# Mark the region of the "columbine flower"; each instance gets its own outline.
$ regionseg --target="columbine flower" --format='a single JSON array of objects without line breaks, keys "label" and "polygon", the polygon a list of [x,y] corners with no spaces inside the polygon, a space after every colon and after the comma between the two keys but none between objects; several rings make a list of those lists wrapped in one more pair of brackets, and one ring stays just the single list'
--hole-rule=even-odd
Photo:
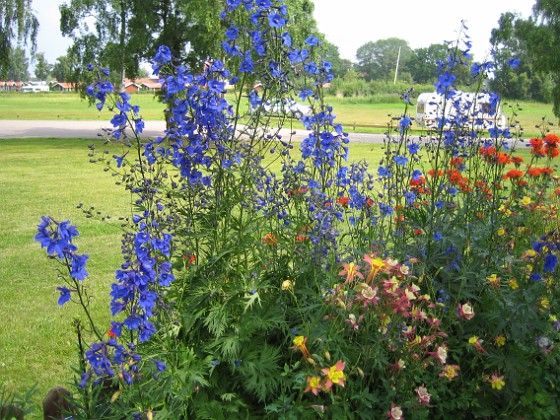
[{"label": "columbine flower", "polygon": [[426,387],[425,387],[423,383],[422,385],[415,390],[415,391],[418,396],[418,401],[419,403],[424,405],[429,406],[430,398],[431,398],[431,394],[429,394]]},{"label": "columbine flower", "polygon": [[338,273],[340,274],[338,275],[342,276],[346,275],[346,281],[347,283],[353,281],[354,277],[359,277],[357,278],[363,279],[364,278],[363,274],[358,271],[360,267],[352,262],[350,263],[344,263],[342,264],[344,269]]},{"label": "columbine flower", "polygon": [[498,376],[495,372],[491,377],[490,381],[492,388],[492,389],[501,390],[505,385],[504,376]]},{"label": "columbine flower", "polygon": [[320,376],[311,376],[307,377],[307,386],[304,392],[310,392],[317,396],[320,390],[322,389],[321,378]]},{"label": "columbine flower", "polygon": [[460,367],[457,365],[445,365],[442,371],[439,375],[440,377],[444,377],[451,381],[456,377],[460,374],[459,373]]},{"label": "columbine flower", "polygon": [[549,339],[545,336],[539,336],[536,341],[536,345],[542,350],[546,351],[550,349],[551,345],[551,343]]},{"label": "columbine flower", "polygon": [[495,288],[498,288],[499,286],[500,276],[499,278],[496,274],[492,274],[486,278],[491,286]]},{"label": "columbine flower", "polygon": [[343,371],[345,367],[345,363],[339,360],[335,365],[329,368],[325,368],[321,371],[326,377],[325,386],[325,390],[329,391],[333,384],[338,385],[344,387],[344,380],[346,379],[345,375]]},{"label": "columbine flower", "polygon": [[287,279],[282,282],[281,289],[282,290],[286,291],[292,289],[293,285],[293,282],[289,279]]},{"label": "columbine flower", "polygon": [[399,406],[395,406],[394,402],[393,404],[392,402],[390,411],[387,412],[386,415],[389,419],[396,420],[404,420],[404,418],[402,410]]},{"label": "columbine flower", "polygon": [[495,342],[498,347],[504,346],[506,342],[506,338],[502,335],[500,335],[496,337]]},{"label": "columbine flower", "polygon": [[458,310],[457,312],[459,316],[464,318],[467,320],[471,320],[475,315],[474,309],[469,301],[466,303],[461,305],[460,303],[458,306]]},{"label": "columbine flower", "polygon": [[447,347],[443,346],[438,346],[435,352],[429,352],[428,354],[435,358],[442,365],[446,363],[447,357]]},{"label": "columbine flower", "polygon": [[473,346],[480,352],[486,352],[486,351],[482,346],[482,342],[477,336],[473,336],[469,338],[468,343]]},{"label": "columbine flower", "polygon": [[307,337],[306,337],[299,335],[293,339],[293,344],[295,345],[289,348],[296,350],[300,350],[305,358],[309,358],[310,355],[308,350],[306,346]]}]

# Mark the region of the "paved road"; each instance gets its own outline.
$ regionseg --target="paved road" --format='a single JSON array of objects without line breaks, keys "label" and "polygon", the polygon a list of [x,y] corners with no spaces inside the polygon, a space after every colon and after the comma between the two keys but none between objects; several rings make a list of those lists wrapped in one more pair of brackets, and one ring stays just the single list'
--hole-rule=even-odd
[{"label": "paved road", "polygon": [[[107,121],[102,120],[84,121],[50,120],[0,120],[0,139],[17,138],[103,138],[106,134],[106,130],[112,128],[111,124]],[[145,121],[145,129],[143,133],[143,138],[154,138],[163,134],[165,129],[165,121],[155,120],[153,121]],[[382,143],[385,135],[379,134],[350,133],[350,139],[355,142],[374,143]],[[307,133],[303,130],[297,130],[293,140],[302,140]],[[286,130],[283,134],[285,139],[289,136]]]}]

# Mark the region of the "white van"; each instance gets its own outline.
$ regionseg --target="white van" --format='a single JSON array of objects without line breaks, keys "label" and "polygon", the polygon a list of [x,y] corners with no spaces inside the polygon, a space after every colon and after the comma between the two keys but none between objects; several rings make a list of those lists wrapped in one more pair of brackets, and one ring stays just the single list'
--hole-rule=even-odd
[{"label": "white van", "polygon": [[423,93],[418,96],[416,107],[416,121],[417,125],[423,128],[437,128],[440,120],[445,117],[444,128],[449,128],[453,122],[457,122],[458,117],[464,117],[461,121],[461,126],[468,128],[481,129],[488,129],[496,126],[502,130],[507,124],[507,120],[502,113],[501,106],[498,104],[496,112],[492,113],[492,107],[490,101],[490,94],[486,93],[475,93],[456,91],[452,98],[447,98],[435,92]]}]

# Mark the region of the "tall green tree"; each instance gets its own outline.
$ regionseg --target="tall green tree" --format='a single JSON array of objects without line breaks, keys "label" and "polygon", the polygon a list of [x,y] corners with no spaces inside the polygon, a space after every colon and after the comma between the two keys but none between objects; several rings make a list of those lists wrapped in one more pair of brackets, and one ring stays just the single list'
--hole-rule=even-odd
[{"label": "tall green tree", "polygon": [[51,72],[51,76],[59,82],[69,82],[73,81],[72,75],[74,74],[76,65],[68,55],[64,55],[57,58]]},{"label": "tall green tree", "polygon": [[421,84],[434,83],[437,77],[437,73],[438,63],[445,60],[448,54],[448,46],[445,44],[431,44],[430,47],[414,49],[409,57],[405,66],[406,71],[410,73],[415,83]]},{"label": "tall green tree", "polygon": [[6,72],[7,79],[15,81],[28,81],[30,77],[29,72],[29,61],[25,54],[25,50],[21,48],[15,48],[10,50],[8,60],[9,58],[9,66]]},{"label": "tall green tree", "polygon": [[400,66],[404,67],[412,53],[412,49],[409,46],[407,41],[397,38],[388,38],[373,42],[371,41],[359,47],[356,53],[357,63],[357,70],[365,75],[366,80],[389,80],[394,77],[394,73],[398,62]]},{"label": "tall green tree", "polygon": [[34,68],[35,77],[40,80],[47,80],[51,73],[53,66],[46,61],[44,53],[37,53],[35,56],[35,70]]},{"label": "tall green tree", "polygon": [[11,52],[14,47],[14,42],[18,44],[22,43],[25,44],[30,40],[32,52],[35,53],[36,40],[39,24],[37,19],[32,12],[32,0],[0,0],[0,77],[5,77],[10,66],[10,62]]},{"label": "tall green tree", "polygon": [[[67,53],[76,63],[82,63],[83,67],[92,61],[108,68],[118,75],[133,78],[139,74],[140,64],[151,59],[160,45],[167,45],[174,56],[191,70],[201,70],[208,57],[219,57],[223,55],[221,44],[224,29],[220,20],[220,13],[224,7],[225,1],[189,0],[70,0],[60,7],[61,15],[60,27],[63,35],[73,37],[74,43]],[[295,36],[295,40],[304,39],[316,30],[316,25],[312,15],[314,6],[311,0],[287,0],[292,17],[291,25],[297,29]],[[75,81],[84,80],[84,74],[74,74]]]},{"label": "tall green tree", "polygon": [[[151,25],[155,19],[152,7],[154,0],[71,0],[60,6],[61,19],[60,28],[63,35],[69,36],[74,40],[74,44],[69,50],[69,54],[74,61],[80,62],[83,66],[95,62],[112,70],[115,75],[115,80],[122,80],[126,77],[135,77],[138,73],[141,59],[145,54],[151,38]],[[75,74],[76,78],[80,79],[82,74]]]},{"label": "tall green tree", "polygon": [[560,117],[560,2],[556,0],[537,0],[533,8],[533,15],[527,19],[523,19],[511,14],[503,14],[499,22],[500,26],[492,32],[492,39],[502,56],[502,60],[507,59],[508,49],[512,49],[512,54],[517,54],[520,60],[520,68],[511,70],[504,67],[502,70],[504,74],[500,79],[504,87],[513,91],[513,86],[519,91],[524,84],[528,93],[536,88],[540,92],[543,99],[547,98],[548,92],[553,104],[553,112],[556,117]]}]

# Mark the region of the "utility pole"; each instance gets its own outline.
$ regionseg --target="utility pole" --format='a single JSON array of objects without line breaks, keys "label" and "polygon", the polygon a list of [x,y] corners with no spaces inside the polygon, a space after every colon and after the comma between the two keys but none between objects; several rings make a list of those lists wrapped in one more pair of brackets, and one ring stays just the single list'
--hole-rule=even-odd
[{"label": "utility pole", "polygon": [[399,46],[397,59],[395,71],[394,80],[394,84],[396,84],[398,75],[399,64],[401,51],[401,46]]}]

